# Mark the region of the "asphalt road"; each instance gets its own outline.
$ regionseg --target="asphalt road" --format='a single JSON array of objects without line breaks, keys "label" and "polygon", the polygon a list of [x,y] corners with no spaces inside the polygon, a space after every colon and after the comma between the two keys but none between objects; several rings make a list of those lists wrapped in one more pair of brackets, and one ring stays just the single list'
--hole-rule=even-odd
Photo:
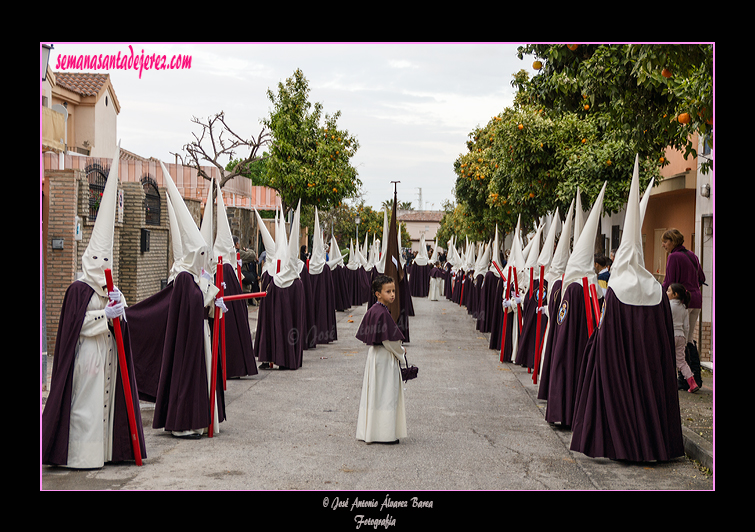
[{"label": "asphalt road", "polygon": [[[537,387],[525,368],[499,362],[497,352],[489,350],[487,336],[476,331],[474,322],[464,309],[450,302],[414,298],[415,316],[410,319],[411,342],[407,346],[409,361],[419,367],[419,377],[405,384],[408,436],[397,445],[369,444],[355,440],[355,427],[367,347],[353,338],[367,305],[338,314],[338,342],[304,352],[304,363],[298,371],[262,370],[255,376],[228,381],[226,393],[227,419],[213,438],[185,441],[151,428],[152,410],[149,404],[142,404],[148,458],[142,464],[109,464],[98,470],[80,471],[54,467],[40,467],[41,490],[255,490],[254,497],[279,510],[294,490],[297,511],[318,510],[320,517],[336,517],[350,522],[364,512],[354,498],[380,505],[370,514],[387,519],[400,515],[444,516],[449,490],[457,503],[480,491],[564,490],[713,490],[713,478],[703,474],[688,457],[665,463],[637,464],[591,458],[569,450],[571,433],[549,425],[543,418],[545,403],[536,399]],[[467,509],[476,516],[496,511],[487,505]]]}]

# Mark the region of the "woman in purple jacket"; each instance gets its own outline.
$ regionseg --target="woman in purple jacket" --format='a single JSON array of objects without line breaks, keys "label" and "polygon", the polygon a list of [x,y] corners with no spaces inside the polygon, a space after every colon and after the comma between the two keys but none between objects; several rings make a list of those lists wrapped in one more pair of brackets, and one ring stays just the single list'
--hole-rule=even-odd
[{"label": "woman in purple jacket", "polygon": [[702,268],[696,255],[684,247],[684,237],[678,229],[668,229],[662,236],[662,245],[668,254],[663,288],[664,293],[672,283],[681,283],[690,295],[690,301],[688,306],[689,320],[690,325],[687,337],[687,348],[688,354],[691,358],[688,362],[693,370],[697,384],[701,386],[698,351],[693,341],[694,324],[698,321],[702,307],[702,299],[701,288],[706,279]]}]

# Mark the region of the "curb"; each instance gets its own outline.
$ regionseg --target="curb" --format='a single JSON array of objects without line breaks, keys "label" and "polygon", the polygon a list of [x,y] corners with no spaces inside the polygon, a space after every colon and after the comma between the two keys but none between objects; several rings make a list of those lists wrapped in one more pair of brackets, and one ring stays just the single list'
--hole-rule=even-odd
[{"label": "curb", "polygon": [[689,458],[698,462],[703,466],[707,468],[712,472],[713,470],[713,461],[712,444],[702,438],[692,430],[683,426],[683,436],[685,453]]}]

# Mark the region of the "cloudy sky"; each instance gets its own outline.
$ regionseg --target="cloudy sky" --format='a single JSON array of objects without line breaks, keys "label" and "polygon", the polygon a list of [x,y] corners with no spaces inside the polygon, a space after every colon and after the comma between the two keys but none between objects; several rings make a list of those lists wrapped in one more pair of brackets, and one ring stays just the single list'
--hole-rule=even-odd
[{"label": "cloudy sky", "polygon": [[511,84],[512,74],[523,68],[532,74],[531,59],[518,60],[514,43],[264,43],[256,44],[130,43],[55,43],[49,63],[55,71],[61,56],[112,54],[131,55],[191,55],[191,68],[180,70],[156,70],[140,71],[114,69],[97,71],[110,74],[122,110],[118,118],[118,134],[123,148],[145,157],[155,157],[170,163],[200,128],[191,122],[192,117],[206,118],[224,110],[228,125],[242,136],[257,136],[262,129],[261,120],[269,114],[271,104],[266,95],[300,68],[310,84],[310,102],[321,102],[325,113],[342,112],[338,127],[356,136],[361,146],[353,160],[364,186],[366,204],[376,207],[393,196],[390,181],[398,180],[399,201],[410,201],[418,209],[420,188],[425,209],[440,209],[443,200],[453,200],[453,162],[464,150],[468,134],[512,103],[514,92]]}]

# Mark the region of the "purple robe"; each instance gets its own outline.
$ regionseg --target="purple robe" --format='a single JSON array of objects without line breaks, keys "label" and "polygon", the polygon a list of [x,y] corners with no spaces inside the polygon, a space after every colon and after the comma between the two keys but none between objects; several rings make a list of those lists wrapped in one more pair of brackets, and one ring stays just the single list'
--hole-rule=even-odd
[{"label": "purple robe", "polygon": [[452,279],[451,265],[448,261],[443,269],[444,289],[446,299],[452,299],[452,290],[453,292]]},{"label": "purple robe", "polygon": [[[254,356],[249,321],[247,299],[229,301],[225,303],[229,311],[225,315],[226,377],[231,378],[258,374]],[[230,263],[223,263],[223,278],[225,285],[224,295],[235,295],[243,293],[235,270]],[[210,320],[211,330],[215,320]]]},{"label": "purple robe", "polygon": [[622,304],[610,288],[606,292],[603,318],[586,349],[583,377],[579,387],[573,420],[571,449],[590,456],[633,461],[666,461],[685,455],[676,376],[672,318],[668,299],[664,291],[660,304],[653,306],[635,306]]},{"label": "purple robe", "polygon": [[[526,297],[523,305],[522,314],[523,322],[521,335],[519,336],[516,363],[521,366],[529,368],[534,368],[537,340],[537,316],[539,283],[539,279],[535,279],[533,283],[531,294]],[[548,317],[543,313],[540,322],[540,345],[542,346],[548,321]],[[546,285],[543,290],[547,289]]]},{"label": "purple robe", "polygon": [[547,387],[547,401],[545,420],[551,423],[560,423],[567,426],[571,425],[583,356],[589,337],[583,288],[581,281],[576,281],[570,283],[562,294],[560,305],[555,315],[551,316],[551,324],[557,329],[554,333],[555,337],[549,359],[548,379],[541,377],[540,386]]},{"label": "purple robe", "polygon": [[295,279],[290,286],[283,288],[278,287],[270,278],[267,284],[267,294],[260,302],[254,348],[255,355],[259,362],[270,362],[281,367],[293,370],[302,367],[304,337],[306,333],[306,321],[304,299],[304,289],[301,279]]},{"label": "purple robe", "polygon": [[168,313],[173,291],[174,283],[170,282],[166,288],[139,302],[126,308],[126,316],[130,329],[133,333],[131,341],[135,372],[139,392],[140,400],[154,403],[156,399],[162,361]]},{"label": "purple robe", "polygon": [[317,343],[317,318],[313,293],[312,277],[305,265],[299,275],[302,283],[304,298],[303,302],[305,318],[304,338],[302,348],[305,350],[316,348]]},{"label": "purple robe", "polygon": [[486,297],[486,307],[489,313],[485,318],[485,326],[490,334],[489,344],[489,348],[500,352],[503,321],[503,313],[502,300],[506,282],[505,279],[493,276],[492,281],[485,281],[490,283],[488,289],[489,293]]},{"label": "purple robe", "polygon": [[329,266],[325,264],[320,274],[309,274],[312,287],[312,297],[315,315],[314,330],[310,331],[313,334],[316,344],[326,344],[338,340],[337,333],[335,301],[335,296],[333,288],[332,275]]},{"label": "purple robe", "polygon": [[[42,415],[42,465],[66,465],[68,458],[68,447],[71,407],[73,376],[76,354],[76,348],[87,307],[94,290],[84,282],[74,281],[66,291],[62,305],[54,351],[50,390]],[[131,439],[126,404],[121,376],[122,369],[119,363],[114,404],[114,424],[112,438],[112,462],[135,460]],[[147,457],[138,394],[138,386],[134,372],[128,322],[121,319],[121,328],[130,386],[142,460]]]},{"label": "purple robe", "polygon": [[[207,317],[203,296],[192,275],[182,271],[174,279],[166,321],[160,373],[156,396],[153,428],[169,431],[182,431],[203,429],[210,426],[210,405],[208,377],[204,348],[204,321]],[[225,421],[225,410],[221,358],[217,356],[216,402],[218,410],[218,422]]]},{"label": "purple robe", "polygon": [[333,284],[335,307],[337,311],[342,312],[351,309],[351,296],[346,276],[346,268],[343,266],[336,266],[331,268]]},{"label": "purple robe", "polygon": [[[551,325],[547,330],[547,339],[543,350],[540,377],[540,382],[548,382],[550,374],[550,363],[551,355],[556,337],[557,328],[552,320]],[[548,307],[551,321],[557,314],[561,299],[561,278],[553,281],[553,285],[548,294]],[[541,385],[538,389],[538,398],[544,400],[548,400],[548,386]]]},{"label": "purple robe", "polygon": [[480,289],[478,308],[478,312],[476,318],[476,330],[485,333],[491,332],[491,328],[494,301],[494,297],[497,287],[497,276],[489,270],[484,276]]},{"label": "purple robe", "polygon": [[383,341],[402,341],[405,339],[403,334],[396,323],[393,319],[387,307],[379,302],[374,303],[365,314],[356,333],[356,338],[368,345],[381,345]]},{"label": "purple robe", "polygon": [[432,267],[429,263],[424,265],[419,265],[415,262],[413,262],[410,268],[410,274],[409,278],[410,292],[413,297],[427,297],[429,292],[429,287],[430,271]]}]

